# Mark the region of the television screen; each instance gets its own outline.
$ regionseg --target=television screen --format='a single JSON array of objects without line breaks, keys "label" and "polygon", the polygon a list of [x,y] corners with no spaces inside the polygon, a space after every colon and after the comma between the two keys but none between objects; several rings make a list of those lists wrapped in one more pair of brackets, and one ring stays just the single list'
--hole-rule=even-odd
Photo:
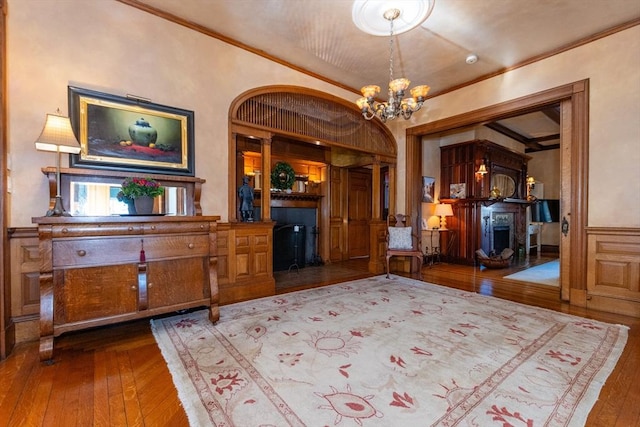
[{"label": "television screen", "polygon": [[539,199],[536,203],[531,206],[531,217],[532,222],[560,222],[560,207],[559,200],[555,199]]}]

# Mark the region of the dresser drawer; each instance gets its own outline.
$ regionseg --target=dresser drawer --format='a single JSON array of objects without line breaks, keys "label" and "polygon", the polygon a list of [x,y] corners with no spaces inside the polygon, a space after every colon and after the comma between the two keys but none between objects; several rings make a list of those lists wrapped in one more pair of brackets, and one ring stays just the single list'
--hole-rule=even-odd
[{"label": "dresser drawer", "polygon": [[57,268],[136,263],[140,261],[140,252],[144,247],[146,262],[160,259],[205,256],[209,254],[209,235],[195,235],[165,236],[144,236],[120,238],[107,238],[67,239],[53,240],[53,267]]},{"label": "dresser drawer", "polygon": [[143,224],[133,223],[128,224],[110,223],[106,223],[102,224],[98,223],[92,223],[88,224],[79,224],[57,225],[52,226],[51,230],[53,238],[58,238],[100,236],[117,236],[142,234],[143,230]]},{"label": "dresser drawer", "polygon": [[209,256],[209,234],[192,234],[190,235],[168,236],[145,236],[144,241],[144,247],[147,261],[169,258],[178,258],[202,256]]},{"label": "dresser drawer", "polygon": [[155,234],[182,233],[209,233],[210,223],[205,221],[200,221],[198,222],[174,222],[170,223],[166,222],[148,223],[144,224],[144,235]]}]

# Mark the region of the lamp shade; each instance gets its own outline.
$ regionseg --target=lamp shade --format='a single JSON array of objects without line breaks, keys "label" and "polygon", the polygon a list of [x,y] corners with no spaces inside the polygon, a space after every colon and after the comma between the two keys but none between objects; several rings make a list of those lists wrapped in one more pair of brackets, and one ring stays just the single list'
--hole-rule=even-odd
[{"label": "lamp shade", "polygon": [[45,151],[60,152],[74,154],[78,154],[81,149],[80,145],[74,134],[68,117],[54,114],[47,114],[44,128],[35,143],[36,150]]},{"label": "lamp shade", "polygon": [[442,217],[447,216],[453,216],[453,213],[452,208],[450,204],[445,204],[441,203],[437,205],[436,205],[434,213],[434,215]]}]

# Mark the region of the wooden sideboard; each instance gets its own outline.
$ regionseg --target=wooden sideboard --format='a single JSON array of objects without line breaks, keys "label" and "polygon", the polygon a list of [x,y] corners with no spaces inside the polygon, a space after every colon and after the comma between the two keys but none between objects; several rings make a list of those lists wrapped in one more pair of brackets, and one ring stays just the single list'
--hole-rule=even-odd
[{"label": "wooden sideboard", "polygon": [[121,217],[38,217],[31,220],[38,225],[40,265],[40,359],[45,362],[53,357],[54,338],[66,332],[142,318],[169,312],[202,306],[209,307],[209,318],[213,323],[219,319],[217,270],[217,216],[125,216]]}]

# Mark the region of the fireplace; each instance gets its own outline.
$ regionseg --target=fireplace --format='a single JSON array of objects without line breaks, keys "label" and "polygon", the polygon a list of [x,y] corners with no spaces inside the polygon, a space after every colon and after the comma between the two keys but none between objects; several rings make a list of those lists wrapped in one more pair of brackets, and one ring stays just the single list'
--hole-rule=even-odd
[{"label": "fireplace", "polygon": [[311,235],[316,227],[317,217],[317,210],[313,208],[272,208],[271,213],[272,219],[277,222],[274,228],[273,253],[273,271],[289,270],[294,266],[300,268],[312,263],[315,251],[314,244],[316,236]]},{"label": "fireplace", "polygon": [[501,253],[506,247],[515,250],[515,235],[514,212],[492,212],[491,217],[491,227],[490,231],[491,239],[491,246],[488,250],[497,254]]}]

